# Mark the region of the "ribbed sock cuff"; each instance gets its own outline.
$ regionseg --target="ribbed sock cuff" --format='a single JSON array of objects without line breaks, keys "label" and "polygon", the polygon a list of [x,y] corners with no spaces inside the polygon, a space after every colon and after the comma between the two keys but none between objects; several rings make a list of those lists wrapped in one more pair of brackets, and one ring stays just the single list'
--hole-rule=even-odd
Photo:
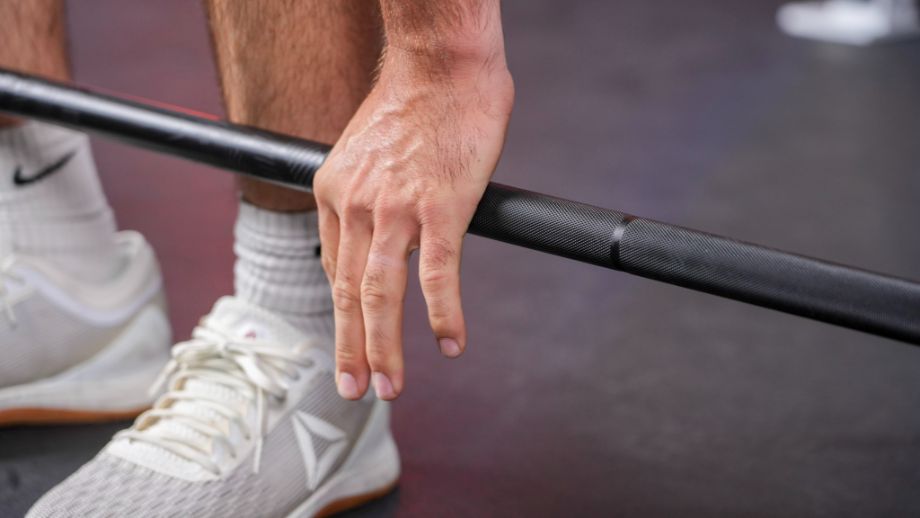
[{"label": "ribbed sock cuff", "polygon": [[332,335],[331,311],[332,307],[330,288],[320,261],[317,216],[315,212],[285,213],[266,210],[241,201],[235,231],[235,251],[237,259],[234,269],[236,294],[240,298],[277,313],[308,334]]}]

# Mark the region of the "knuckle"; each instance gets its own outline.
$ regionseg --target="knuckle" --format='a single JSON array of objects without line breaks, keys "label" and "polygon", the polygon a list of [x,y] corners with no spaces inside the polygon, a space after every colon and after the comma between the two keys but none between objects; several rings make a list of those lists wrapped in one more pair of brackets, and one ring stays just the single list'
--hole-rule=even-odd
[{"label": "knuckle", "polygon": [[332,292],[333,304],[336,309],[344,313],[354,313],[360,309],[360,298],[357,291],[343,282],[339,281],[334,286]]},{"label": "knuckle", "polygon": [[444,203],[437,199],[426,199],[426,200],[418,203],[417,212],[419,222],[424,225],[436,224],[443,221],[446,216]]},{"label": "knuckle", "polygon": [[441,236],[434,236],[428,238],[423,244],[423,250],[425,257],[425,266],[430,269],[441,270],[454,263],[457,256],[457,251],[453,244],[446,238]]},{"label": "knuckle", "polygon": [[339,206],[342,217],[349,218],[363,217],[371,212],[373,204],[369,202],[362,197],[353,192],[344,194],[340,201]]},{"label": "knuckle", "polygon": [[375,205],[375,221],[382,223],[389,223],[399,219],[409,211],[407,205],[398,201],[384,200]]},{"label": "knuckle", "polygon": [[443,326],[448,324],[453,311],[453,306],[443,298],[434,298],[428,301],[428,312],[430,321],[434,325]]},{"label": "knuckle", "polygon": [[372,370],[386,372],[391,369],[393,363],[392,358],[394,354],[391,349],[387,346],[387,336],[378,336],[377,338],[368,342],[366,352],[368,363]]},{"label": "knuckle", "polygon": [[314,194],[320,202],[331,205],[329,202],[335,199],[339,186],[336,180],[342,178],[342,172],[340,171],[333,152],[327,159],[321,168],[315,174],[312,186]]},{"label": "knuckle", "polygon": [[316,197],[322,199],[328,199],[329,189],[327,178],[327,171],[331,168],[328,157],[326,163],[315,173],[312,185],[313,192]]},{"label": "knuckle", "polygon": [[345,368],[352,368],[360,366],[360,355],[358,349],[352,345],[344,344],[339,344],[336,348],[335,354],[336,362],[340,369]]},{"label": "knuckle", "polygon": [[345,219],[353,220],[361,217],[365,215],[366,211],[362,208],[360,204],[352,202],[347,203],[349,204],[342,205],[341,212],[342,217]]},{"label": "knuckle", "polygon": [[392,298],[379,280],[371,280],[368,278],[362,283],[361,292],[361,301],[363,308],[369,312],[378,313],[386,310],[389,305]]},{"label": "knuckle", "polygon": [[426,289],[440,291],[445,289],[453,284],[455,275],[441,267],[430,267],[424,268],[420,275],[420,282]]}]

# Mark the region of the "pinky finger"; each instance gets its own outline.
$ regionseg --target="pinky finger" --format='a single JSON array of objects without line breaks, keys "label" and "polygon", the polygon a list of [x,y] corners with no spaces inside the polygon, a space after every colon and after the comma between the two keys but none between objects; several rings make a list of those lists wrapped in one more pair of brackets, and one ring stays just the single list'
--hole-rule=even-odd
[{"label": "pinky finger", "polygon": [[339,246],[339,219],[333,211],[320,205],[317,210],[319,220],[318,224],[320,237],[320,252],[322,265],[330,284],[334,284],[337,262],[337,254]]}]

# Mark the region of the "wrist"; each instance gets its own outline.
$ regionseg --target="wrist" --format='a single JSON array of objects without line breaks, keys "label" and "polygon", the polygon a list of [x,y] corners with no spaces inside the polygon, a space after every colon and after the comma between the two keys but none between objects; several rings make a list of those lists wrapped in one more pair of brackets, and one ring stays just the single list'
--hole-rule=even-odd
[{"label": "wrist", "polygon": [[422,45],[413,45],[407,46],[389,42],[381,67],[382,75],[390,72],[407,77],[417,82],[434,83],[448,83],[458,86],[486,81],[500,89],[506,82],[510,88],[510,76],[502,44],[487,46],[476,43],[461,42],[446,44],[435,44],[428,42]]},{"label": "wrist", "polygon": [[445,77],[461,79],[471,74],[492,73],[507,73],[499,4],[499,0],[381,0],[387,42],[384,66],[390,64],[395,68],[418,71],[421,75],[437,79]]},{"label": "wrist", "polygon": [[397,57],[391,54],[384,60],[380,72],[379,85],[387,85],[388,89],[400,92],[399,96],[404,97],[419,93],[455,105],[467,105],[471,102],[480,111],[490,112],[508,118],[514,103],[515,91],[512,77],[502,59],[500,64],[496,64],[494,60],[470,60],[464,61],[437,59],[434,66],[427,58],[421,60],[416,56],[407,57],[401,56]]},{"label": "wrist", "polygon": [[503,43],[500,35],[455,33],[447,35],[432,32],[416,33],[396,33],[391,31],[387,33],[386,51],[388,55],[395,57],[403,61],[413,62],[423,65],[435,64],[440,62],[453,63],[465,63],[478,64],[493,60],[498,56],[504,57]]}]

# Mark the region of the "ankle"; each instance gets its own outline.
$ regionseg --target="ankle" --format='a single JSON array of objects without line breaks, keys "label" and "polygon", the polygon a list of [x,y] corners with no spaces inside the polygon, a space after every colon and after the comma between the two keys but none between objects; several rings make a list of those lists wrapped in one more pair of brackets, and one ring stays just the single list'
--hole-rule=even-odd
[{"label": "ankle", "polygon": [[331,315],[332,311],[330,288],[320,261],[316,212],[289,213],[266,210],[242,201],[236,225],[234,250],[237,256],[235,267],[235,290],[238,297],[278,314],[306,334],[332,337]]},{"label": "ankle", "polygon": [[0,130],[0,226],[0,249],[8,253],[42,257],[59,266],[67,273],[87,281],[103,281],[117,274],[122,265],[115,238],[115,221],[99,182],[88,139],[84,134],[35,122],[30,122],[17,126]]}]

